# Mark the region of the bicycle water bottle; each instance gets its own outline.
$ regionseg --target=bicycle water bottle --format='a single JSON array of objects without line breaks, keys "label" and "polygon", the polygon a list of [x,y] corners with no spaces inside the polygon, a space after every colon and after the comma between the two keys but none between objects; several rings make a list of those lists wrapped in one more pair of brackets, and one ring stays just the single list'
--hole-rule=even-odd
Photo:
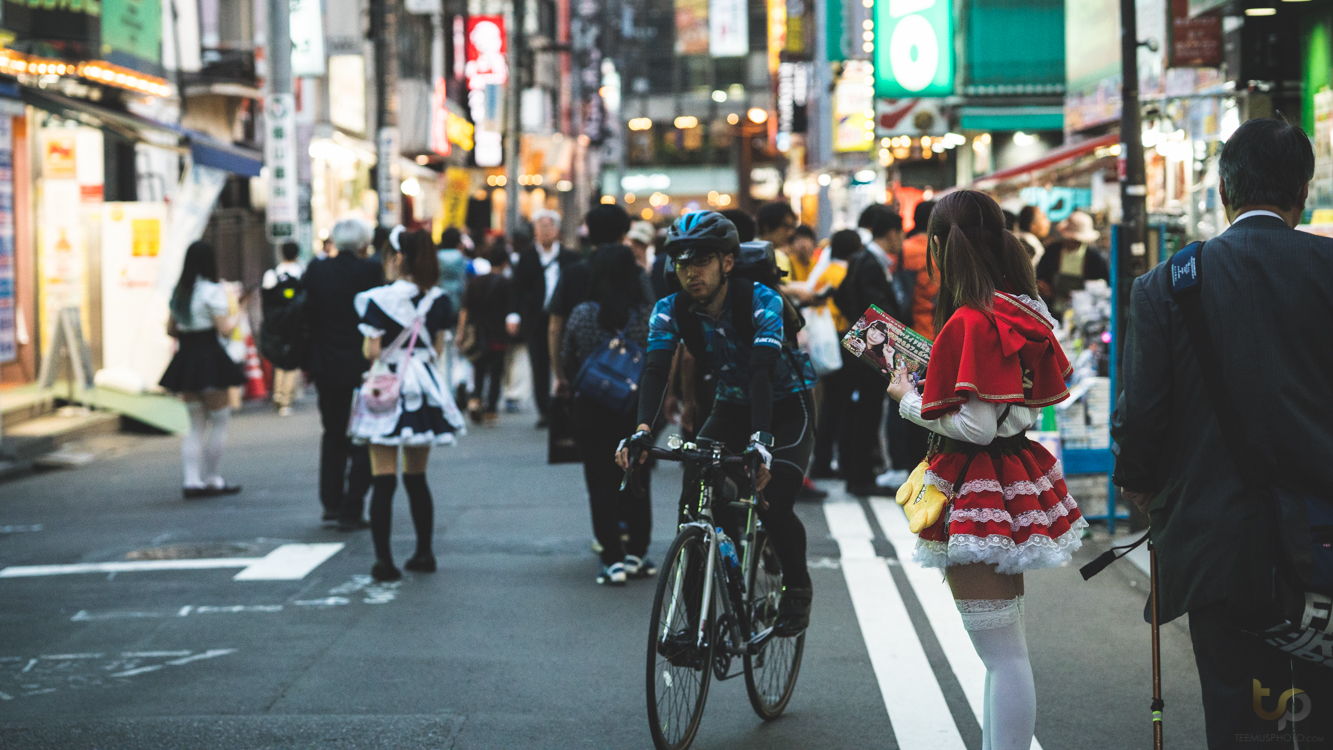
[{"label": "bicycle water bottle", "polygon": [[726,568],[726,580],[734,602],[739,603],[743,601],[743,584],[740,569],[740,562],[734,544],[721,528],[717,526],[717,532],[719,536],[719,549]]}]

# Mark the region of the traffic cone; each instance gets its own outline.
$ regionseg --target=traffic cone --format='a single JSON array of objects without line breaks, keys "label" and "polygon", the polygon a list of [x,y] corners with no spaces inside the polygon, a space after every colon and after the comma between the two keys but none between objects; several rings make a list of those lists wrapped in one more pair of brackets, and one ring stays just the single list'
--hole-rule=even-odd
[{"label": "traffic cone", "polygon": [[246,384],[245,389],[245,399],[250,400],[258,400],[268,398],[268,389],[265,382],[263,366],[252,335],[247,331],[245,341],[246,352],[245,367]]}]

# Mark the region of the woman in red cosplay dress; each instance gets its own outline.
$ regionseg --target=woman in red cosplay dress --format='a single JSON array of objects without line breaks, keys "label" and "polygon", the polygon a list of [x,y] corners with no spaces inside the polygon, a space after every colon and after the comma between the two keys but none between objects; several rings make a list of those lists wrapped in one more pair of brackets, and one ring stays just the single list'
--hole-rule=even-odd
[{"label": "woman in red cosplay dress", "polygon": [[1042,407],[1065,400],[1070,366],[1053,333],[1054,321],[1038,297],[1032,266],[1018,239],[1005,230],[1003,214],[993,199],[976,191],[959,191],[942,198],[933,210],[928,227],[930,262],[941,278],[935,323],[940,332],[934,343],[922,394],[918,394],[903,370],[896,372],[889,390],[904,417],[936,433],[924,482],[938,489],[951,501],[935,524],[921,531],[913,559],[926,566],[944,568],[963,622],[987,670],[982,745],[989,750],[1029,750],[1035,727],[1035,693],[1023,626],[1023,573],[1067,563],[1087,525],[1067,490],[1059,463],[1040,444],[1029,442],[1024,433],[1037,421]]}]

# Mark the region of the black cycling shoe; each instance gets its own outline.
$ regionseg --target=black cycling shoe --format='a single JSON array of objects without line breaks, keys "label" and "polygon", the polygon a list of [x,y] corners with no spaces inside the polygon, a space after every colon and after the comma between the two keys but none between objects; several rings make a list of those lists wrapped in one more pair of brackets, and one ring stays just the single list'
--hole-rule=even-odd
[{"label": "black cycling shoe", "polygon": [[782,596],[779,605],[778,619],[774,626],[774,635],[778,637],[794,637],[804,632],[809,626],[813,588],[793,588],[784,586]]},{"label": "black cycling shoe", "polygon": [[402,579],[402,572],[391,562],[383,560],[376,560],[371,570],[371,576],[378,581],[394,581]]},{"label": "black cycling shoe", "polygon": [[433,573],[437,571],[437,566],[436,559],[433,554],[427,553],[418,553],[406,561],[403,567],[407,570],[416,572]]}]

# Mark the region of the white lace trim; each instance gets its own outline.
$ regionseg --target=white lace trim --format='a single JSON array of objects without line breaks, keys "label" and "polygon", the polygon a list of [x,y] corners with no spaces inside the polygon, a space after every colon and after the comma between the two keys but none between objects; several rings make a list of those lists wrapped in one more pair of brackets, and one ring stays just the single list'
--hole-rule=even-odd
[{"label": "white lace trim", "polygon": [[956,599],[955,603],[959,611],[965,629],[971,631],[988,630],[1007,626],[1018,622],[1022,614],[1021,603],[1016,599]]},{"label": "white lace trim", "polygon": [[[1021,495],[1035,496],[1052,489],[1054,482],[1063,479],[1061,463],[1057,461],[1045,474],[1034,481],[1022,480],[1003,486],[995,479],[976,479],[967,481],[960,487],[958,496],[983,492],[991,492],[1002,493],[1004,500],[1008,502]],[[934,486],[947,496],[952,493],[953,484],[932,471],[927,471],[924,478],[925,482]]]},{"label": "white lace trim", "polygon": [[1068,516],[1070,511],[1077,508],[1077,503],[1068,493],[1063,500],[1045,511],[1039,510],[1026,511],[1015,517],[1003,509],[987,508],[972,508],[954,509],[950,512],[949,521],[955,520],[975,522],[1000,522],[1009,523],[1013,532],[1026,526],[1037,524],[1048,527],[1053,525],[1058,518]]},{"label": "white lace trim", "polygon": [[1020,545],[1012,537],[1001,535],[978,536],[962,534],[952,534],[947,543],[919,538],[912,559],[925,567],[936,568],[975,563],[995,564],[997,572],[1004,574],[1015,574],[1027,571],[1056,567],[1068,562],[1073,552],[1081,547],[1083,530],[1089,525],[1082,517],[1074,521],[1068,531],[1056,538],[1036,533]]},{"label": "white lace trim", "polygon": [[1052,328],[1058,327],[1058,323],[1050,313],[1048,308],[1044,301],[1039,299],[1034,300],[1027,295],[1011,294],[1013,298],[1021,302],[1030,309],[1038,314],[1048,322]]}]

